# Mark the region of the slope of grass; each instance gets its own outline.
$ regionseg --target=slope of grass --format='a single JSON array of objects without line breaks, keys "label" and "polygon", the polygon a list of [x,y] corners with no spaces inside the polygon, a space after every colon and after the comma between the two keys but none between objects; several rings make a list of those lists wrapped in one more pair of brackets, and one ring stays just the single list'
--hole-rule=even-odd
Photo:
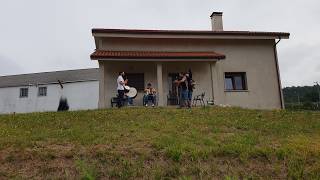
[{"label": "slope of grass", "polygon": [[108,178],[113,179],[164,179],[168,178],[191,179],[208,179],[212,178],[227,179],[285,178],[300,179],[320,179],[320,112],[269,111],[247,110],[236,108],[215,108],[198,108],[190,110],[166,108],[145,109],[143,108],[115,109],[54,113],[56,112],[9,115],[0,115],[0,179],[11,178],[23,179],[36,178],[62,178],[71,179],[75,178],[92,179]]}]

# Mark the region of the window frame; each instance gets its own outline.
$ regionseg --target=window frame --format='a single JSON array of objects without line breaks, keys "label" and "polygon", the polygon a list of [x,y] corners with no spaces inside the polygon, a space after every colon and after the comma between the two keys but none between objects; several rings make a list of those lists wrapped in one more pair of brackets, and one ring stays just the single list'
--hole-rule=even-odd
[{"label": "window frame", "polygon": [[[19,98],[28,98],[29,92],[29,88],[25,87],[24,88],[20,88],[19,91]],[[23,90],[26,90],[26,92],[24,96]]]},{"label": "window frame", "polygon": [[[225,84],[224,88],[226,92],[235,92],[248,91],[247,77],[247,73],[245,72],[225,72],[224,75],[224,86]],[[241,89],[237,87],[235,78],[237,77],[241,77],[241,81],[242,87]],[[232,89],[227,89],[226,81],[227,77],[229,79],[231,79],[232,83]]]},{"label": "window frame", "polygon": [[[47,95],[47,86],[42,86],[38,87],[38,97],[46,97]],[[39,93],[41,92],[40,89],[45,89],[44,94]]]}]

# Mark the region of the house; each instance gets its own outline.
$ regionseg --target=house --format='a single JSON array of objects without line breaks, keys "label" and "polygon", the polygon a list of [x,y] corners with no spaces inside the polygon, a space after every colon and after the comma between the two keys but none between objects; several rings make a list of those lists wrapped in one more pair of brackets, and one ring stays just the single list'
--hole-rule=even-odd
[{"label": "house", "polygon": [[225,31],[223,27],[222,12],[215,12],[211,14],[212,31],[155,30],[104,29],[95,28],[91,30],[95,41],[96,49],[91,55],[91,60],[97,60],[99,64],[99,108],[110,108],[110,99],[116,95],[116,79],[120,71],[128,72],[129,85],[139,89],[135,104],[142,104],[143,88],[149,81],[157,90],[158,106],[174,105],[169,99],[177,94],[176,87],[173,83],[178,72],[185,72],[190,68],[193,73],[193,77],[196,83],[195,95],[205,93],[205,101],[213,101],[218,104],[237,106],[258,109],[280,109],[284,107],[276,47],[280,40],[289,38],[290,34],[282,32]]},{"label": "house", "polygon": [[[75,110],[98,109],[99,72],[97,68],[93,69],[85,69],[62,71],[39,73],[5,76],[0,77],[0,114],[5,113],[11,113],[15,112],[20,113],[34,112],[53,111],[57,111],[60,99],[63,95],[67,100],[70,110]],[[58,81],[62,84],[62,88]]]},{"label": "house", "polygon": [[194,91],[194,95],[205,93],[205,101],[213,101],[218,105],[227,105],[258,109],[279,109],[284,108],[277,53],[277,44],[283,39],[288,39],[291,34],[282,32],[225,31],[223,29],[222,12],[215,12],[211,14],[212,31],[155,30],[102,29],[91,29],[95,40],[96,49],[91,55],[91,60],[98,60],[99,68],[26,74],[0,77],[0,113],[19,113],[45,111],[57,111],[61,97],[66,97],[70,110],[81,110],[111,107],[110,100],[117,95],[116,84],[118,72],[126,71],[129,81],[129,86],[135,87],[138,91],[138,95],[134,101],[134,105],[142,105],[143,90],[147,83],[152,83],[157,90],[157,106],[177,105],[177,101],[171,101],[179,93],[173,82],[179,72],[185,72],[191,68],[193,74],[193,78],[196,82],[196,87]]}]

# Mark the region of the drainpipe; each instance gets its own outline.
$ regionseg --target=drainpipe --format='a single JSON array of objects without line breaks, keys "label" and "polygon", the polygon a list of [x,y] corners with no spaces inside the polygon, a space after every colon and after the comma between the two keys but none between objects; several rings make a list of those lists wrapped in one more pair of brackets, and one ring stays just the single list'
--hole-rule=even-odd
[{"label": "drainpipe", "polygon": [[285,109],[283,94],[281,82],[280,73],[278,60],[277,47],[277,46],[280,42],[282,40],[280,36],[279,39],[275,44],[274,47],[274,51],[275,61],[278,80],[279,96],[281,105],[281,109]]}]

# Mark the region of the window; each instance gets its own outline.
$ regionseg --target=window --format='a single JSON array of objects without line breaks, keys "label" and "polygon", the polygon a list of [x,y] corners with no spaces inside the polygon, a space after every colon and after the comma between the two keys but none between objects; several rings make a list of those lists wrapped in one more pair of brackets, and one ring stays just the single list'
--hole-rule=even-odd
[{"label": "window", "polygon": [[144,80],[144,74],[142,73],[130,73],[126,74],[126,76],[128,80],[128,86],[136,88],[138,90],[144,90],[145,87],[143,86],[145,85]]},{"label": "window", "polygon": [[47,96],[47,87],[39,87],[38,90],[38,96]]},{"label": "window", "polygon": [[28,97],[28,88],[20,88],[20,98],[23,98]]},{"label": "window", "polygon": [[225,90],[229,91],[238,90],[247,90],[246,73],[244,72],[235,72],[237,73],[230,72],[226,72],[225,75]]}]

